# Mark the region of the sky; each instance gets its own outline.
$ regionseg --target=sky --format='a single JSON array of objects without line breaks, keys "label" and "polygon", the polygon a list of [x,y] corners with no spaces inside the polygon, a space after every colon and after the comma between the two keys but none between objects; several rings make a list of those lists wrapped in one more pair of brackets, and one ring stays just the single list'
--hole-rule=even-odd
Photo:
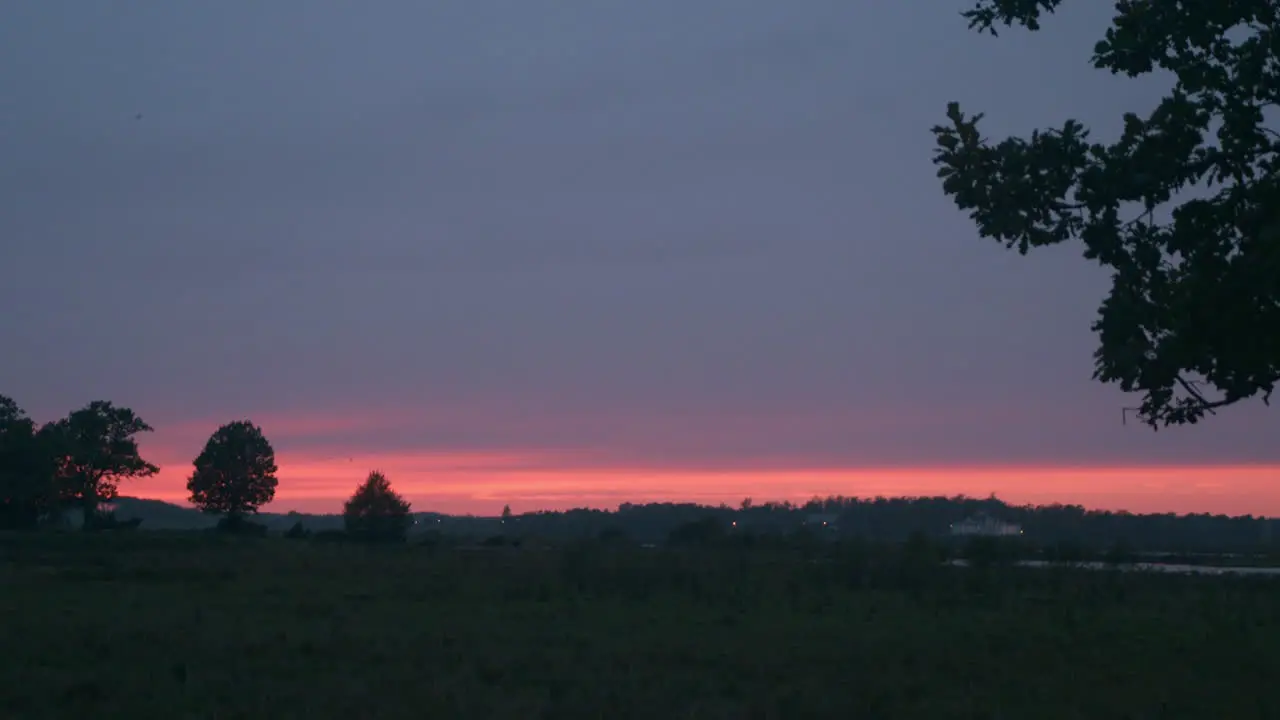
[{"label": "sky", "polygon": [[125,0],[98,4],[8,3],[0,7],[0,158],[0,387],[39,420],[52,420],[97,398],[132,407],[157,430],[143,438],[144,455],[164,468],[158,477],[125,485],[123,493],[181,501],[193,458],[220,423],[251,418],[276,447],[281,481],[273,509],[335,510],[368,470],[381,468],[418,509],[476,513],[662,500],[802,500],[814,495],[991,494],[1016,502],[1072,502],[1116,510],[1280,514],[1280,412],[1255,403],[1230,409],[1203,425],[1152,432],[1120,418],[1138,400],[1092,380],[1092,321],[1109,279],[1071,244],[1022,257],[982,238],[939,188],[930,133],[951,100],[987,113],[986,130],[998,138],[1077,117],[1104,139],[1118,132],[1121,112],[1151,108],[1165,86],[1093,71],[1088,55],[1109,21],[1110,3],[1072,2],[1038,34],[973,35],[958,14],[967,3],[725,0],[386,0],[374,4],[319,0],[169,2]]}]

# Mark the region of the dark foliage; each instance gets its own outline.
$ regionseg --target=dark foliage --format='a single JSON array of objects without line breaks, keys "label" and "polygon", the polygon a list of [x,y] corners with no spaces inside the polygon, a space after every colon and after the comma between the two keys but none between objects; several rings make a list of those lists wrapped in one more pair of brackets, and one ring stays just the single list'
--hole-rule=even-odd
[{"label": "dark foliage", "polygon": [[997,537],[984,537],[980,536],[968,539],[963,545],[963,557],[976,567],[989,567],[995,565],[1008,565],[1019,559],[1024,554],[1023,545],[1019,542]]},{"label": "dark foliage", "polygon": [[[1107,35],[1095,45],[1092,61],[1095,68],[1132,77],[1159,72],[1170,75],[1173,86],[1156,108],[1146,115],[1125,114],[1122,137],[1112,143],[1095,142],[1081,122],[1069,119],[1059,127],[991,143],[978,130],[982,115],[965,115],[956,102],[948,105],[948,124],[934,128],[938,147],[935,159],[945,192],[974,220],[980,233],[1025,253],[1031,248],[1079,240],[1087,257],[1112,271],[1112,290],[1099,309],[1095,378],[1144,395],[1137,414],[1152,427],[1195,422],[1224,406],[1255,397],[1269,399],[1280,377],[1280,139],[1266,117],[1280,101],[1280,3],[1270,0],[1183,2],[1121,0]],[[1020,25],[1034,31],[1062,0],[981,0],[966,15],[974,29],[994,33],[997,26]]]},{"label": "dark foliage", "polygon": [[436,530],[430,530],[418,536],[417,544],[425,548],[431,549],[435,549],[443,547],[448,544],[451,538],[447,538],[444,534]]},{"label": "dark foliage", "polygon": [[43,445],[44,436],[37,433],[35,424],[12,399],[0,395],[0,529],[31,529],[36,527],[41,517],[53,508],[58,498],[54,483],[52,463]]},{"label": "dark foliage", "polygon": [[629,544],[631,539],[623,528],[612,526],[601,530],[597,537],[598,542],[607,545],[618,545]]},{"label": "dark foliage", "polygon": [[250,421],[236,421],[224,425],[214,432],[194,462],[195,468],[187,484],[192,504],[206,513],[224,515],[234,518],[256,513],[261,506],[273,500],[278,482],[274,451],[260,429]]},{"label": "dark foliage", "polygon": [[1104,561],[1113,565],[1118,565],[1133,562],[1135,558],[1133,549],[1126,543],[1122,541],[1117,543],[1107,550],[1104,556]]},{"label": "dark foliage", "polygon": [[268,529],[266,525],[249,520],[245,515],[238,514],[221,517],[214,530],[219,533],[251,537],[266,537]]},{"label": "dark foliage", "polygon": [[[887,498],[827,497],[800,504],[770,502],[754,505],[744,510],[675,503],[625,504],[616,512],[584,509],[519,515],[514,526],[521,536],[561,541],[599,538],[605,533],[621,532],[634,543],[685,542],[701,534],[710,539],[723,533],[744,543],[789,538],[789,542],[820,543],[858,538],[880,542],[903,542],[916,532],[935,541],[949,536],[951,525],[981,513],[1024,527],[1027,542],[1040,547],[1051,547],[1095,556],[1122,541],[1138,552],[1213,553],[1254,553],[1280,550],[1280,520],[1261,517],[1163,513],[1147,514],[1094,510],[1075,505],[1014,506],[995,498],[949,497]],[[452,533],[482,538],[502,530],[496,519],[454,517],[434,526]],[[804,524],[813,515],[836,518],[836,528],[817,533]]]},{"label": "dark foliage", "polygon": [[723,537],[725,531],[723,522],[715,517],[707,517],[702,519],[682,524],[671,531],[668,537],[668,543],[674,546],[705,545],[715,541]]},{"label": "dark foliage", "polygon": [[138,529],[144,521],[140,518],[132,518],[125,520],[119,520],[114,512],[99,513],[89,517],[86,521],[89,525],[88,529],[96,531],[130,531]]},{"label": "dark foliage", "polygon": [[395,542],[404,540],[412,523],[409,504],[391,488],[390,482],[383,473],[373,470],[344,505],[344,523],[347,534],[358,540],[377,542]]},{"label": "dark foliage", "polygon": [[95,528],[94,520],[100,503],[115,499],[121,480],[148,477],[157,474],[159,468],[143,459],[138,452],[137,435],[153,430],[129,408],[119,407],[108,401],[94,401],[63,419],[46,426],[41,432],[55,466],[55,478],[61,502],[78,507],[83,511],[85,530]]}]

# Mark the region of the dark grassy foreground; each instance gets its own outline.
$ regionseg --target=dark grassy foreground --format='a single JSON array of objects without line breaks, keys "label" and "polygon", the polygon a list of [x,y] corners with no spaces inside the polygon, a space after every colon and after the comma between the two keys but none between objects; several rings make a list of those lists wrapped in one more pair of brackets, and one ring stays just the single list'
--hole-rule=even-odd
[{"label": "dark grassy foreground", "polygon": [[114,537],[38,536],[0,538],[1,717],[289,718],[293,717],[912,718],[1280,718],[1280,583],[1261,579],[1197,578],[1082,571],[938,568],[926,552],[739,548],[655,550],[593,546],[542,551],[498,548],[482,551],[357,547],[275,539],[241,540],[139,533]]}]

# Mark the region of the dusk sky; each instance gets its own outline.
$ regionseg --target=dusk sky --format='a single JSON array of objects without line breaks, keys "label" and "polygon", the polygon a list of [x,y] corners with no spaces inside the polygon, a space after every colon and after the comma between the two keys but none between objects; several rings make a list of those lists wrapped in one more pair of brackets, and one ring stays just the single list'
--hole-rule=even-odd
[{"label": "dusk sky", "polygon": [[335,510],[368,470],[381,468],[418,509],[483,513],[665,499],[718,503],[827,495],[996,494],[1013,502],[1079,502],[1093,507],[1280,515],[1280,412],[1256,402],[1227,410],[1206,424],[1155,433],[1120,418],[1138,399],[1092,381],[1092,320],[1109,280],[1072,245],[1020,256],[982,238],[942,192],[931,162],[932,134],[950,99],[988,113],[988,133],[1021,133],[1074,116],[1110,138],[1125,111],[1151,108],[1164,84],[1109,77],[1087,59],[1113,11],[1110,3],[1073,2],[1039,34],[974,35],[957,14],[968,2],[688,0],[160,2],[4,3],[0,13],[0,389],[42,422],[101,398],[132,407],[157,429],[142,446],[162,475],[124,486],[123,493],[182,500],[192,460],[218,424],[247,417],[260,425],[277,450],[281,482],[274,509]]}]

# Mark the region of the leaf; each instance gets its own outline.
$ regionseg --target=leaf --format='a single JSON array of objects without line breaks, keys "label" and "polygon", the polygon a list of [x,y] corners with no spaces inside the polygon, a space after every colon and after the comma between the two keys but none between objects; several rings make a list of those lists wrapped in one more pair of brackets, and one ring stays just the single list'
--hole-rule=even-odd
[{"label": "leaf", "polygon": [[[1256,396],[1268,401],[1280,375],[1280,134],[1265,125],[1264,109],[1280,105],[1280,6],[1273,2],[1170,3],[1151,0],[1121,0],[1105,37],[1095,44],[1092,61],[1100,69],[1133,77],[1163,70],[1173,79],[1168,94],[1150,114],[1124,113],[1122,136],[1110,144],[1088,143],[1089,130],[1076,120],[991,144],[979,132],[980,113],[967,118],[955,101],[945,107],[949,124],[934,127],[937,173],[944,190],[984,236],[1025,254],[1035,247],[1080,241],[1084,257],[1113,270],[1113,288],[1098,310],[1095,378],[1144,395],[1138,414],[1152,427],[1197,422],[1220,408]],[[1061,0],[979,0],[964,16],[974,30],[994,34],[996,26],[1040,29],[1040,20],[1060,7]]]}]

